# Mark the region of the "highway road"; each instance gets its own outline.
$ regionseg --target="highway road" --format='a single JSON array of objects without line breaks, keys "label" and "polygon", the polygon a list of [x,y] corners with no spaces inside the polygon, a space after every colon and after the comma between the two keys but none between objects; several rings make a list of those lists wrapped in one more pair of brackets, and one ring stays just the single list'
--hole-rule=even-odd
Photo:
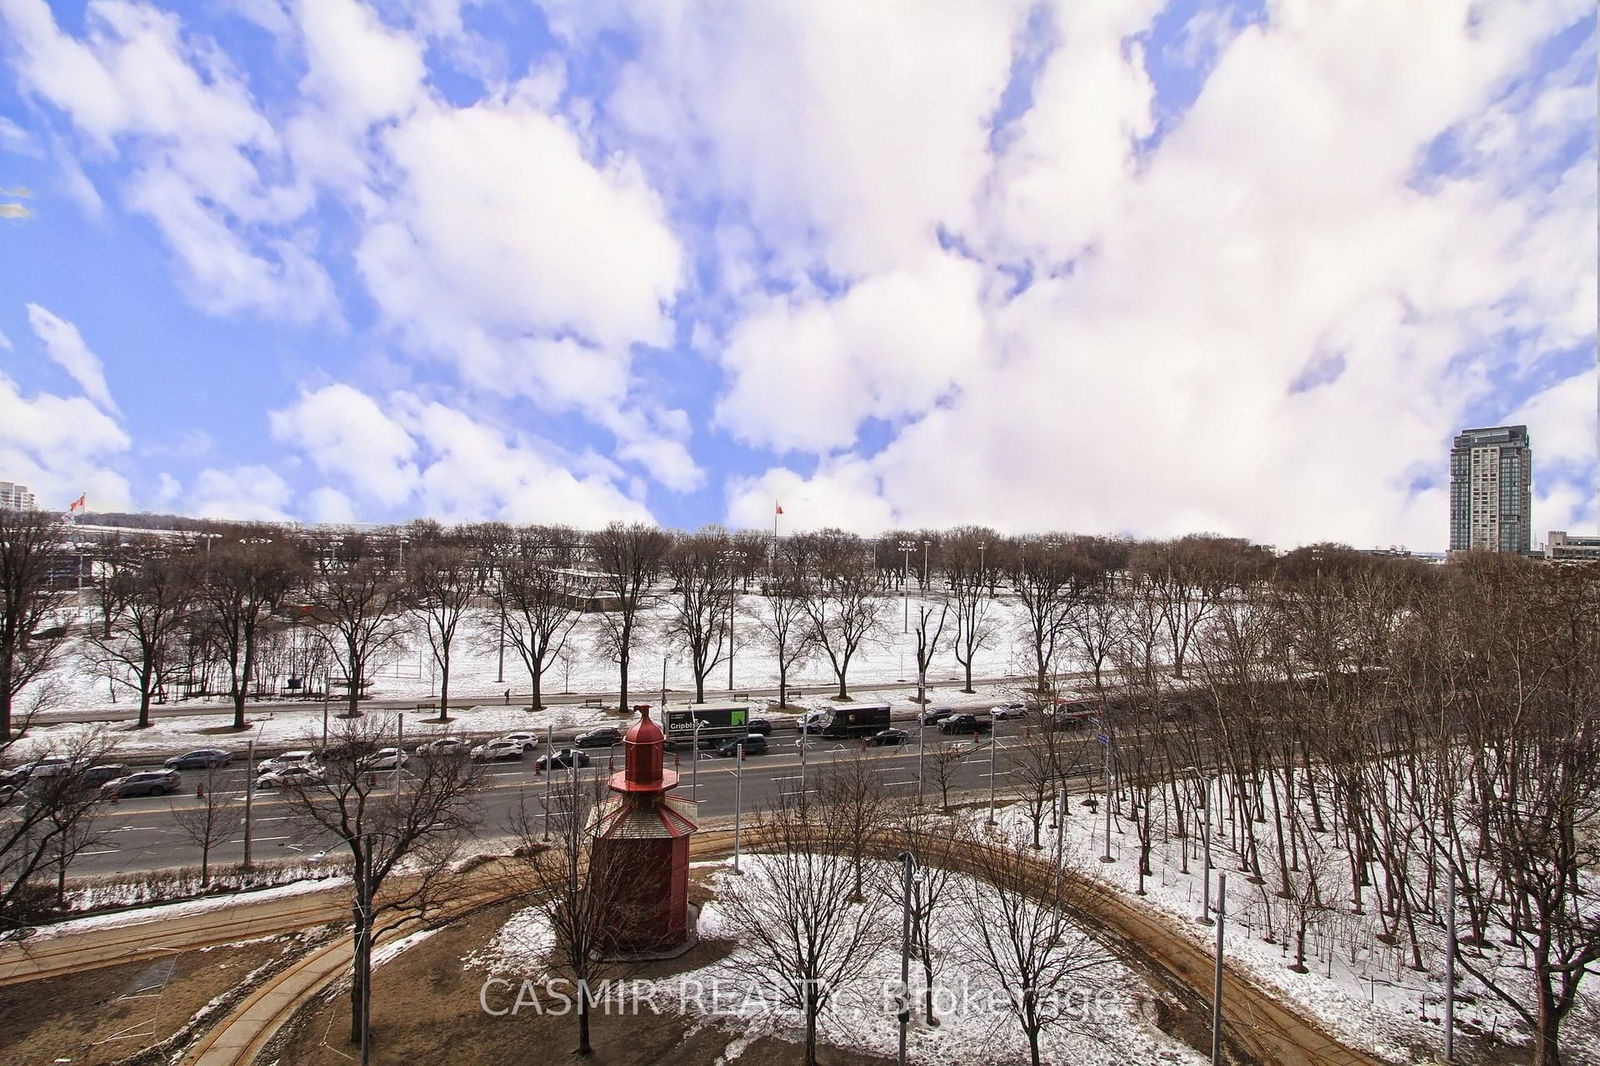
[{"label": "highway road", "polygon": [[[704,818],[732,815],[740,792],[743,810],[752,812],[799,793],[825,763],[858,750],[855,743],[813,739],[802,757],[797,733],[778,731],[771,738],[768,753],[746,757],[741,791],[733,759],[703,752],[697,763],[684,751],[678,759],[679,795],[697,799]],[[175,824],[174,811],[198,806],[192,787],[206,777],[205,771],[183,771],[185,791],[175,796],[130,798],[103,807],[96,823],[103,842],[86,850],[70,870],[73,876],[138,872],[199,864],[199,850]],[[1004,803],[1011,771],[1009,753],[1027,741],[1028,722],[1000,722],[996,740],[974,744],[969,737],[946,737],[934,726],[926,727],[921,770],[925,800],[938,801],[938,784],[932,755],[942,741],[956,745],[964,752],[951,784],[951,791],[993,788]],[[535,770],[536,751],[517,760],[485,764],[486,783],[480,798],[480,838],[504,837],[510,814],[524,803],[531,812],[542,813],[550,779]],[[289,803],[271,791],[258,789],[252,803],[252,856],[257,861],[316,857],[331,841],[307,830],[291,813]],[[892,794],[915,796],[918,786],[919,760],[916,725],[902,722],[912,731],[911,741],[905,747],[868,749],[876,758],[885,788]],[[238,764],[216,772],[213,787],[241,802],[247,770]],[[1091,732],[1075,740],[1077,764],[1091,768],[1099,765],[1099,748]],[[212,853],[212,863],[235,863],[243,858],[243,831]],[[611,750],[591,748],[592,766],[579,774],[607,776]],[[557,770],[557,780],[571,772]],[[622,752],[615,752],[619,769]]]}]

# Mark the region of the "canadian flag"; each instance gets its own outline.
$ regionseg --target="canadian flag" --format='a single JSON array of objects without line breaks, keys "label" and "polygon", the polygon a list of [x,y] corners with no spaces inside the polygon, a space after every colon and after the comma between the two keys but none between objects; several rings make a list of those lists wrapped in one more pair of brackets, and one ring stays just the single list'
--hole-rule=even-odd
[{"label": "canadian flag", "polygon": [[775,515],[781,515],[784,513],[781,504],[775,504]]},{"label": "canadian flag", "polygon": [[86,507],[86,493],[80,495],[80,497],[69,505],[69,513],[73,513]]}]

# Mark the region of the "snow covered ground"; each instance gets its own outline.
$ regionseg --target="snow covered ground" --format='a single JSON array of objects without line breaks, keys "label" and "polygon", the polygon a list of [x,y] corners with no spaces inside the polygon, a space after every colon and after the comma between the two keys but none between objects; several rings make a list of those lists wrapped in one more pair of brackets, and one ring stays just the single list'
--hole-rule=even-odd
[{"label": "snow covered ground", "polygon": [[[1293,1000],[1345,1042],[1396,1064],[1424,1061],[1442,1054],[1443,930],[1423,955],[1426,972],[1411,970],[1406,948],[1381,944],[1376,914],[1352,915],[1347,905],[1308,932],[1306,974],[1293,972],[1294,948],[1285,928],[1289,919],[1284,901],[1274,897],[1274,885],[1251,886],[1222,833],[1213,842],[1214,873],[1228,873],[1226,947],[1229,963],[1286,1000]],[[1139,841],[1132,824],[1113,818],[1109,864],[1095,861],[1105,850],[1105,819],[1081,806],[1082,793],[1073,796],[1063,838],[1063,852],[1086,857],[1082,871],[1118,889],[1128,900],[1177,919],[1170,924],[1206,944],[1214,943],[1215,930],[1198,922],[1204,898],[1203,861],[1193,840],[1186,874],[1178,841],[1155,846],[1144,898],[1136,896]],[[1458,1060],[1490,1062],[1461,1055],[1467,1031],[1490,1032],[1521,1046],[1531,1042],[1517,1015],[1458,968],[1456,1017]],[[1600,987],[1591,976],[1586,999],[1563,1026],[1564,1062],[1600,1064]],[[1022,805],[1000,809],[996,835],[1031,842],[1032,828]],[[1055,846],[1053,823],[1047,816],[1043,855],[1050,856]],[[1512,967],[1520,961],[1506,953],[1499,966]],[[981,823],[987,811],[972,816]]]},{"label": "snow covered ground", "polygon": [[[445,732],[486,734],[554,728],[558,733],[616,721],[614,713],[578,704],[554,704],[536,712],[525,709],[530,679],[513,649],[507,647],[504,683],[497,682],[496,621],[476,617],[457,640],[452,667],[451,700],[481,697],[483,704],[451,710],[454,721],[445,726],[427,723],[419,713],[405,712],[405,742],[426,740]],[[269,748],[320,742],[323,726],[322,703],[263,700],[250,703],[251,733],[233,734],[231,708],[204,715],[162,716],[159,706],[151,728],[140,730],[127,721],[106,724],[120,759],[197,747],[221,747],[242,754],[247,740]],[[912,691],[874,686],[916,680],[915,634],[901,634],[902,609],[895,599],[880,640],[864,645],[848,670],[850,693],[855,700],[909,706]],[[667,663],[666,686],[669,705],[682,705],[693,698],[692,676],[681,653],[662,649],[658,635],[671,611],[657,607],[632,657],[630,702],[660,702],[663,657]],[[616,692],[618,681],[617,665],[593,649],[593,634],[581,623],[570,640],[570,653],[544,676],[544,694]],[[373,671],[372,699],[425,701],[438,693],[431,654],[424,641],[385,661]],[[1015,629],[1021,617],[1014,604],[996,602],[989,645],[978,652],[974,678],[1027,674],[1029,647]],[[97,678],[76,656],[67,656],[43,684],[56,684],[64,695],[51,710],[128,709],[126,690],[111,704],[104,678]],[[959,692],[964,675],[946,643],[928,675],[928,696],[933,702],[994,704],[1020,698],[1020,684],[977,681],[974,696]],[[776,689],[777,675],[773,654],[759,642],[755,622],[743,621],[734,657],[736,691]],[[17,758],[32,758],[57,748],[92,725],[40,721],[14,753]],[[791,685],[831,684],[835,681],[826,657],[818,655],[791,672]],[[712,671],[705,692],[710,701],[729,697],[726,662]],[[797,704],[823,705],[826,696],[793,697]],[[761,599],[752,595],[743,606],[757,611]],[[191,709],[203,705],[187,701],[169,706]],[[339,713],[341,704],[331,703],[329,716]],[[514,692],[509,705],[503,695],[508,686]],[[946,637],[955,629],[953,619],[946,623]]]},{"label": "snow covered ground", "polygon": [[[505,645],[504,682],[499,681],[498,616],[479,613],[463,622],[452,651],[451,698],[501,702],[506,687],[524,698],[530,690],[529,674],[512,645]],[[667,688],[673,701],[687,701],[693,694],[693,676],[685,653],[661,636],[673,611],[661,604],[646,612],[633,650],[630,686],[640,700],[659,696],[665,659]],[[905,614],[899,597],[886,600],[883,631],[878,640],[863,646],[849,666],[851,686],[916,679],[915,634],[901,633]],[[619,682],[617,665],[605,654],[596,650],[596,634],[588,619],[574,629],[565,654],[544,674],[544,694],[616,692]],[[376,699],[425,701],[438,695],[437,670],[426,640],[418,636],[388,655],[371,670],[369,697]],[[68,655],[36,685],[55,685],[60,693],[50,710],[127,709],[136,702],[125,687],[115,689],[78,656]],[[1028,672],[1028,645],[1016,630],[1022,614],[1014,603],[1000,599],[991,610],[993,635],[976,656],[975,676],[998,676]],[[738,690],[776,688],[777,672],[772,652],[762,646],[760,630],[753,618],[739,618],[734,653],[734,681]],[[946,645],[930,668],[929,684],[958,681],[964,676],[947,643],[955,627],[953,612],[945,624]],[[809,685],[834,681],[827,657],[819,654],[791,672],[790,683]],[[707,697],[713,699],[728,693],[726,660],[708,678]],[[742,597],[741,612],[759,612],[763,599],[754,595]],[[912,596],[909,607],[914,621],[918,600]],[[1059,668],[1076,669],[1069,662]]]},{"label": "snow covered ground", "polygon": [[[1163,1033],[1146,1018],[1141,1005],[1148,993],[1143,981],[1120,963],[1109,962],[1084,979],[1081,1013],[1071,1027],[1045,1036],[1041,1049],[1043,1060],[1091,1066],[1203,1063],[1208,1058]],[[991,996],[1001,995],[981,970],[952,952],[935,982],[941,1025],[929,1028],[915,1011],[907,1040],[911,1061],[948,1066],[1028,1061],[1027,1043],[1014,1018],[995,1008]],[[735,1026],[740,1033],[728,1050],[727,1061],[736,1059],[742,1047],[764,1036],[799,1042],[803,1018],[778,1006],[770,990],[758,989],[737,965],[737,946],[733,956],[657,983],[651,1000],[664,1009],[682,1007],[708,1024],[718,1022]],[[861,976],[839,991],[821,1021],[819,1036],[823,1042],[893,1059],[899,1038],[893,997],[900,976],[898,949],[879,953]],[[540,911],[531,907],[512,916],[491,943],[463,963],[520,982],[525,976],[539,983],[554,938]],[[697,933],[705,941],[737,940],[737,931],[715,899],[701,909]],[[900,908],[881,895],[863,905],[878,911],[871,920],[884,928],[899,929]],[[735,882],[727,863],[715,863],[715,883],[720,892]],[[765,857],[754,854],[743,859],[746,879],[758,874]],[[914,964],[911,988],[919,1003],[924,984]],[[971,882],[955,879],[948,892],[969,891]]]}]

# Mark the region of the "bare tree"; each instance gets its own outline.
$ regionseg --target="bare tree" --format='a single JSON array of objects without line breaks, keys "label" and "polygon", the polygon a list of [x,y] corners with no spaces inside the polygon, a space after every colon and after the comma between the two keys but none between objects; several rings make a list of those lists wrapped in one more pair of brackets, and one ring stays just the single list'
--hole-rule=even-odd
[{"label": "bare tree", "polygon": [[198,591],[198,573],[193,556],[183,548],[175,552],[166,545],[150,539],[129,548],[139,553],[126,561],[104,580],[101,589],[104,625],[90,632],[85,642],[86,655],[116,680],[135,690],[139,706],[138,728],[149,728],[152,696],[162,685],[173,656],[180,650],[179,635],[191,622]]},{"label": "bare tree", "polygon": [[[884,761],[881,749],[857,749],[836,756],[817,771],[814,788],[817,816],[830,826],[839,845],[849,857],[854,876],[854,900],[862,900],[865,868],[874,838],[889,824],[893,804],[883,787]],[[802,815],[806,811],[808,797],[802,796],[798,806]]]},{"label": "bare tree", "polygon": [[597,859],[594,814],[607,795],[606,779],[598,774],[587,778],[575,774],[552,781],[551,832],[545,836],[545,815],[529,809],[524,797],[511,813],[508,826],[516,843],[508,887],[538,908],[549,924],[554,941],[550,966],[573,983],[579,1056],[592,1054],[590,1018],[596,1002],[594,989],[620,973],[624,965],[607,952],[606,927],[622,919],[615,907],[622,888],[638,878],[636,870]]},{"label": "bare tree", "polygon": [[351,1043],[362,1040],[361,1022],[370,976],[363,965],[374,938],[404,921],[427,918],[459,890],[454,863],[460,838],[476,825],[476,798],[482,782],[475,764],[461,755],[413,758],[397,788],[393,774],[370,770],[378,751],[396,735],[395,724],[383,718],[342,719],[322,754],[321,780],[292,784],[282,794],[290,814],[311,831],[330,840],[329,849],[348,849],[355,873],[352,910],[357,961],[351,989]]},{"label": "bare tree", "polygon": [[358,705],[375,661],[402,641],[405,633],[404,614],[410,602],[392,543],[362,534],[351,534],[319,547],[307,591],[307,614],[346,673],[342,683],[348,685],[347,716],[354,717],[360,713]]},{"label": "bare tree", "polygon": [[1006,578],[1022,609],[1021,630],[1031,652],[1037,698],[1042,700],[1053,691],[1052,678],[1068,632],[1068,619],[1096,577],[1096,563],[1079,549],[1079,543],[1070,538],[1051,536],[1031,536],[1013,539],[1005,545],[1002,556]]},{"label": "bare tree", "polygon": [[1072,997],[1085,991],[1082,982],[1111,961],[1110,955],[1072,916],[1080,911],[1083,889],[1078,878],[1053,879],[1048,869],[1007,845],[987,848],[983,882],[966,882],[956,897],[956,935],[969,962],[994,980],[1005,994],[1005,1009],[1015,1018],[1028,1043],[1033,1066],[1041,1064],[1041,1039],[1047,1032],[1070,1029],[1082,1014]]},{"label": "bare tree", "polygon": [[[99,791],[89,783],[91,769],[108,763],[115,746],[103,731],[95,730],[67,738],[55,750],[66,762],[56,772],[31,774],[23,786],[0,791],[0,897],[0,930],[24,924],[41,908],[46,907],[50,896],[33,885],[39,874],[54,870],[57,875],[57,892],[62,891],[65,867],[94,839],[93,819],[102,802]],[[11,744],[0,746],[0,765],[13,762]]]},{"label": "bare tree", "polygon": [[834,833],[819,821],[805,817],[799,806],[780,802],[763,827],[763,845],[769,850],[739,878],[728,882],[721,900],[745,950],[729,960],[735,970],[802,1016],[804,1029],[803,1062],[809,1066],[817,1063],[817,1024],[840,988],[863,973],[875,954],[889,943],[888,932],[866,905],[854,902],[856,877],[849,857],[834,853]]},{"label": "bare tree", "polygon": [[174,823],[180,834],[201,850],[201,881],[206,884],[209,880],[210,853],[218,846],[228,841],[243,825],[243,809],[233,796],[224,794],[217,786],[215,768],[207,768],[204,786],[196,804],[187,806],[171,805]]},{"label": "bare tree", "polygon": [[851,660],[864,644],[877,638],[883,628],[886,609],[871,556],[860,537],[835,529],[790,538],[803,544],[803,552],[817,561],[814,578],[806,584],[803,603],[813,644],[827,655],[839,685],[836,699],[848,700],[847,675]]},{"label": "bare tree", "polygon": [[60,516],[42,511],[0,509],[0,744],[13,738],[13,712],[18,694],[51,667],[66,639],[68,618],[64,614],[69,593],[57,586],[55,571],[67,550],[66,535]]},{"label": "bare tree", "polygon": [[908,896],[903,877],[885,878],[889,900],[910,915],[909,949],[923,973],[923,1008],[926,1024],[936,1028],[940,1023],[935,1010],[935,980],[954,955],[952,916],[948,913],[958,880],[955,874],[958,854],[970,841],[963,823],[929,816],[905,808],[899,830],[916,864]]},{"label": "bare tree", "polygon": [[657,528],[639,523],[627,524],[614,522],[589,536],[587,542],[591,557],[600,571],[600,584],[611,603],[598,617],[599,632],[602,644],[609,649],[619,668],[621,708],[629,706],[629,666],[637,629],[641,622],[641,611],[654,602],[655,588],[671,543],[670,536]]},{"label": "bare tree", "polygon": [[942,568],[955,614],[954,653],[965,674],[964,693],[973,693],[973,664],[978,652],[988,646],[997,633],[991,615],[995,600],[995,587],[1003,545],[1002,537],[994,530],[984,527],[962,527],[945,537],[940,556]]},{"label": "bare tree", "polygon": [[733,610],[736,554],[727,533],[715,527],[675,538],[665,560],[665,571],[673,586],[670,598],[673,613],[666,632],[687,651],[698,702],[704,702],[706,678],[715,667],[725,659],[728,648]]},{"label": "bare tree", "polygon": [[939,741],[933,751],[931,757],[934,780],[940,792],[942,809],[948,810],[950,805],[949,790],[954,783],[962,765],[972,751],[972,746],[948,741]]},{"label": "bare tree", "polygon": [[439,721],[447,719],[452,653],[458,627],[475,599],[483,590],[485,561],[465,537],[447,533],[432,521],[415,521],[406,528],[410,549],[405,559],[406,577],[413,608],[419,616],[422,629],[439,672],[440,687]]},{"label": "bare tree", "polygon": [[234,706],[234,729],[246,727],[245,706],[253,679],[258,638],[278,610],[305,579],[304,556],[282,528],[270,526],[230,526],[217,529],[218,537],[203,554],[200,593],[203,611],[200,617],[208,641],[220,656],[227,670],[229,690]]},{"label": "bare tree", "polygon": [[531,526],[515,530],[514,548],[500,564],[498,576],[491,589],[497,619],[528,671],[531,691],[530,708],[536,710],[542,709],[542,678],[567,651],[567,640],[581,617],[578,605],[583,591],[575,567],[579,543],[578,533],[565,526]]},{"label": "bare tree", "polygon": [[809,595],[807,579],[802,567],[793,560],[788,552],[781,549],[770,576],[764,584],[760,607],[753,612],[765,647],[771,652],[778,670],[779,706],[788,706],[788,678],[791,671],[804,664],[815,650],[805,606]]}]

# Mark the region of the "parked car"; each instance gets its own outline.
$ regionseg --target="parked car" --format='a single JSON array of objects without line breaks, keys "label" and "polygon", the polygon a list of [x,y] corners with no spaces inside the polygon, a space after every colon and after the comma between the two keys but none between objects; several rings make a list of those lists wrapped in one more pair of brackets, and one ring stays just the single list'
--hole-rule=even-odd
[{"label": "parked car", "polygon": [[465,755],[470,752],[471,746],[467,740],[457,737],[444,737],[432,741],[428,741],[417,745],[413,753],[425,757],[439,757]]},{"label": "parked car", "polygon": [[535,761],[535,766],[537,770],[560,769],[568,769],[575,765],[580,768],[590,766],[590,759],[588,754],[575,748],[563,748],[551,753],[539,756]]},{"label": "parked car", "polygon": [[322,768],[313,764],[291,765],[262,774],[256,782],[257,788],[280,788],[288,786],[304,786],[320,784],[325,780],[325,774]]},{"label": "parked car", "polygon": [[0,788],[20,789],[29,779],[33,764],[29,762],[0,772]]},{"label": "parked car", "polygon": [[605,726],[591,729],[577,734],[573,741],[579,748],[596,747],[607,747],[621,743],[623,739],[622,731],[618,727]]},{"label": "parked car", "polygon": [[909,739],[910,734],[905,730],[897,728],[889,728],[880,731],[866,738],[866,743],[871,746],[897,746],[905,744]]},{"label": "parked car", "polygon": [[525,753],[523,745],[516,740],[496,739],[474,746],[470,752],[471,759],[478,761],[493,761],[509,759],[521,759]]},{"label": "parked car", "polygon": [[75,767],[75,761],[65,756],[46,756],[31,764],[30,779],[34,780],[50,777],[69,772]]},{"label": "parked car", "polygon": [[384,747],[363,759],[361,763],[361,769],[369,771],[385,771],[397,769],[403,767],[408,758],[401,749],[394,747]]},{"label": "parked car", "polygon": [[955,709],[950,707],[938,707],[936,708],[928,708],[921,711],[918,718],[921,725],[932,725],[948,719],[956,713]]},{"label": "parked car", "polygon": [[309,750],[291,750],[257,764],[256,771],[258,775],[283,770],[289,767],[311,765],[316,762],[315,753]]},{"label": "parked car", "polygon": [[1007,720],[1026,717],[1027,705],[1021,702],[1012,702],[995,706],[990,709],[990,715],[993,720]]},{"label": "parked car", "polygon": [[952,715],[940,723],[939,728],[941,733],[952,735],[959,734],[986,734],[992,731],[992,723],[988,718],[968,713]]},{"label": "parked car", "polygon": [[730,757],[736,755],[738,747],[742,744],[746,755],[767,753],[768,746],[766,737],[760,734],[748,734],[743,737],[737,737],[724,741],[716,750],[717,754]]},{"label": "parked car", "polygon": [[746,725],[748,733],[766,736],[771,734],[772,730],[772,723],[767,718],[750,718]]},{"label": "parked car", "polygon": [[137,796],[159,795],[177,792],[181,785],[181,777],[177,771],[169,769],[133,773],[102,784],[101,789],[102,796],[119,799]]},{"label": "parked car", "polygon": [[531,752],[539,746],[540,740],[540,734],[529,732],[512,732],[495,739],[505,741],[512,741],[520,744],[524,752]]},{"label": "parked car", "polygon": [[87,768],[82,772],[81,779],[82,787],[87,788],[98,787],[108,782],[127,775],[130,771],[128,767],[122,764],[97,764]]},{"label": "parked car", "polygon": [[170,769],[206,769],[226,767],[231,761],[231,753],[218,749],[199,749],[165,759],[163,765]]}]

